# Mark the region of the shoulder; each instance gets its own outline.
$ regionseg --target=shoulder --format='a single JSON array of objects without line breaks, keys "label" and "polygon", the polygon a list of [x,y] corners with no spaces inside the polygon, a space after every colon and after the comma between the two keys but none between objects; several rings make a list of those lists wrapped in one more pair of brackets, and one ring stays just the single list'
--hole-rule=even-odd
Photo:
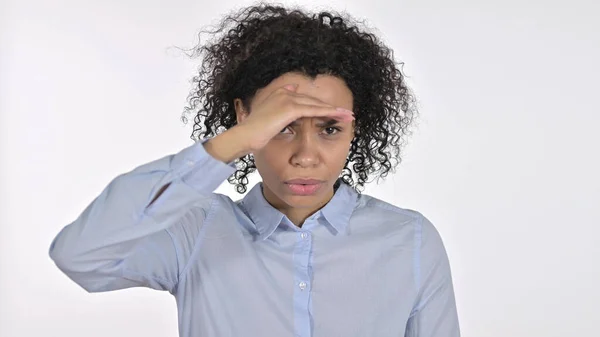
[{"label": "shoulder", "polygon": [[432,238],[439,241],[439,234],[433,223],[420,211],[396,205],[373,196],[366,194],[360,194],[357,199],[354,215],[360,218],[361,217],[372,219],[378,219],[381,221],[370,221],[370,223],[379,223],[383,225],[393,225],[397,227],[409,227],[414,230],[415,238],[420,241],[424,238]]},{"label": "shoulder", "polygon": [[375,215],[375,214],[384,219],[392,219],[396,221],[416,223],[420,221],[424,218],[423,214],[418,211],[392,204],[376,197],[366,194],[360,194],[357,199],[355,210],[356,215]]}]

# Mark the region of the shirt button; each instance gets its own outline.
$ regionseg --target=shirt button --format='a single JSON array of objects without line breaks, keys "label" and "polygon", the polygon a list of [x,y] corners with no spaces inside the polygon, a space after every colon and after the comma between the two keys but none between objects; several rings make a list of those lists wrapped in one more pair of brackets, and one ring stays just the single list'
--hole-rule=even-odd
[{"label": "shirt button", "polygon": [[301,232],[301,237],[302,239],[306,239],[308,236],[309,235],[305,232],[303,232],[302,234]]},{"label": "shirt button", "polygon": [[305,289],[307,285],[306,282],[303,281],[299,283],[299,287],[302,291],[303,290]]},{"label": "shirt button", "polygon": [[195,164],[194,161],[190,160],[187,160],[186,163],[188,166],[193,166]]}]

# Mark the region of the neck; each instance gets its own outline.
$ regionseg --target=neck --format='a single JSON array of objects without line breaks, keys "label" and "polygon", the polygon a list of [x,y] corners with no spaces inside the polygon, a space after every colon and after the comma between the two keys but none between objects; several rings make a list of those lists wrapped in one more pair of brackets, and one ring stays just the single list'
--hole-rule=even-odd
[{"label": "neck", "polygon": [[328,202],[330,198],[324,202],[315,207],[305,208],[291,207],[283,208],[278,208],[279,211],[286,215],[289,220],[296,226],[301,228],[305,220],[309,217],[315,213],[320,209]]},{"label": "neck", "polygon": [[301,227],[305,220],[326,205],[330,201],[334,194],[334,189],[331,187],[325,198],[317,204],[313,205],[309,207],[294,207],[287,204],[281,200],[276,196],[267,188],[263,185],[264,189],[263,194],[265,198],[271,205],[277,209],[287,217],[292,223],[298,227]]}]

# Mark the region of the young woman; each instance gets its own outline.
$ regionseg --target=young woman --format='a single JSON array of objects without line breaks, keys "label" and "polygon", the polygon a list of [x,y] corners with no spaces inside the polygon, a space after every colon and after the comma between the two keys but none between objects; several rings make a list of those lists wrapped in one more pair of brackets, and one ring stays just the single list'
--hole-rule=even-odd
[{"label": "young woman", "polygon": [[[297,10],[262,4],[244,9],[224,19],[218,31],[227,31],[215,42],[197,50],[205,56],[184,114],[195,113],[194,145],[117,176],[74,222],[65,227],[52,242],[49,254],[61,270],[87,291],[96,292],[143,286],[171,292],[177,300],[180,336],[250,336],[303,337],[360,336],[393,337],[404,336],[435,337],[460,336],[449,262],[441,239],[435,227],[420,213],[395,206],[359,191],[371,176],[383,177],[399,163],[399,150],[415,114],[413,98],[390,52],[374,35],[360,31],[349,18],[325,12],[313,15]],[[246,191],[247,175],[257,168],[262,180],[242,199],[237,201],[213,192],[227,177],[242,194]]]}]

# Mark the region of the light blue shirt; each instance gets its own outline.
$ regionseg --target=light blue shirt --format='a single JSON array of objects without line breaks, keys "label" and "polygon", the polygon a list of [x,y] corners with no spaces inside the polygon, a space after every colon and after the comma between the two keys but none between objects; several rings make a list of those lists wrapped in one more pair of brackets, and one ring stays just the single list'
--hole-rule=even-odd
[{"label": "light blue shirt", "polygon": [[[456,337],[460,335],[449,261],[439,233],[428,219],[416,211],[400,208],[365,194],[358,194],[341,180],[332,199],[321,209],[307,219],[300,229],[265,200],[262,193],[262,183],[256,184],[242,200],[234,201],[227,196],[212,192],[235,171],[233,163],[225,164],[204,151],[203,142],[198,142],[176,153],[142,165],[113,179],[74,222],[62,229],[50,246],[49,254],[59,268],[71,279],[89,292],[101,292],[133,287],[147,287],[168,291],[176,298],[180,337],[257,337],[261,336],[286,337]],[[171,183],[155,203],[149,204],[160,188]]]}]

